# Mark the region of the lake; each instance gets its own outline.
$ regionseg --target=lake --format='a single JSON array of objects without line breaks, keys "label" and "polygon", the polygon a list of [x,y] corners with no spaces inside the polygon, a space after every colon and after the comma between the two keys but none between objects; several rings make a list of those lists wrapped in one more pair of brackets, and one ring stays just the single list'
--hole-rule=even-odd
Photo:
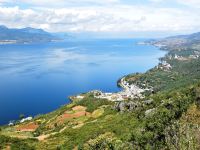
[{"label": "lake", "polygon": [[158,63],[158,58],[164,56],[165,52],[161,51],[157,48],[152,46],[138,45],[137,42],[145,40],[137,39],[95,39],[91,40],[74,40],[52,43],[22,45],[24,44],[4,45],[0,45],[0,120],[0,124],[5,124],[12,120],[19,119],[19,115],[22,114],[34,116],[34,115],[46,113],[52,111],[69,102],[68,96],[90,91],[95,89],[104,91],[105,92],[113,92],[121,90],[117,86],[117,80],[124,75],[136,72],[144,72],[153,67]]}]

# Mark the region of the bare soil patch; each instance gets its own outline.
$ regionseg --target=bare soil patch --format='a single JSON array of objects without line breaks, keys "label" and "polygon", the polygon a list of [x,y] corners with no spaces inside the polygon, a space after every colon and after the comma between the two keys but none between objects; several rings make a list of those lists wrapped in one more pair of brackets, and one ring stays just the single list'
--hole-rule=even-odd
[{"label": "bare soil patch", "polygon": [[25,125],[20,125],[20,126],[16,128],[16,130],[21,131],[33,132],[40,126],[33,122],[32,123],[24,124]]}]

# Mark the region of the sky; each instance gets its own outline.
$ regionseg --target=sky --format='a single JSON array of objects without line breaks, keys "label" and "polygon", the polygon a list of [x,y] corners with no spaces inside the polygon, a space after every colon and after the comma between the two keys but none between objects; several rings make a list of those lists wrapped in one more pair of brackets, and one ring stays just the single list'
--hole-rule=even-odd
[{"label": "sky", "polygon": [[27,27],[40,28],[50,32],[63,32],[79,34],[87,33],[88,35],[111,36],[127,37],[132,36],[138,37],[153,36],[162,36],[180,34],[185,34],[200,31],[200,0],[0,0],[0,24],[5,25],[11,28],[20,28]]}]

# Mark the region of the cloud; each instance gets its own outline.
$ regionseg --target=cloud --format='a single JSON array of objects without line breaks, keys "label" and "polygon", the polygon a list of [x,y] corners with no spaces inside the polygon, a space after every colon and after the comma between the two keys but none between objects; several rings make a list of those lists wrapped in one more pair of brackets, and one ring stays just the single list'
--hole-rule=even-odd
[{"label": "cloud", "polygon": [[96,0],[98,1],[92,0],[17,0],[19,1],[13,0],[0,0],[0,3],[11,3],[17,5],[28,5],[32,7],[53,7],[51,8],[60,7],[77,6],[96,5],[106,5],[118,3],[121,1],[119,0]]},{"label": "cloud", "polygon": [[18,7],[7,8],[5,7],[0,7],[0,24],[5,24],[11,27],[24,27],[28,26],[35,27],[39,27],[52,32],[59,32],[63,31],[70,32],[119,32],[142,31],[165,31],[190,30],[200,25],[198,16],[186,11],[167,8],[155,9],[143,6],[144,7],[140,7],[123,5],[124,6],[106,7],[86,7],[74,8],[52,9],[45,8],[35,9],[21,9]]},{"label": "cloud", "polygon": [[194,8],[199,8],[200,6],[200,0],[167,0],[169,1],[165,0],[149,0],[150,2],[157,3],[166,3],[171,4],[172,7],[174,4],[179,4],[187,6]]},{"label": "cloud", "polygon": [[[59,7],[50,7],[49,5],[62,5],[64,6],[73,2],[75,4],[72,0],[57,0],[55,4],[55,0],[42,0],[44,1],[32,0],[28,1],[22,0],[17,1],[24,3],[22,4],[28,3],[32,5],[31,7],[27,7],[23,9],[17,6],[13,7],[5,7],[4,5],[0,6],[0,24],[6,25],[10,27],[26,27],[28,26],[37,28],[41,28],[51,32],[92,32],[97,33],[101,32],[118,33],[143,32],[152,32],[156,31],[161,32],[192,32],[197,30],[200,26],[200,17],[199,19],[200,10],[189,11],[191,10],[189,9],[174,7],[173,8],[161,6],[157,7],[152,7],[152,5],[132,5],[124,4],[118,0],[103,0],[99,1],[87,0],[77,0],[76,3],[87,3],[87,5],[81,6],[75,5],[77,6]],[[8,2],[13,0],[0,0],[0,2]],[[185,0],[177,0],[183,4]],[[92,5],[88,3],[95,3],[99,5]],[[163,0],[148,0],[151,1],[161,1]]]},{"label": "cloud", "polygon": [[157,3],[165,1],[163,0],[148,0],[151,2],[156,2]]},{"label": "cloud", "polygon": [[185,5],[192,7],[196,8],[194,7],[199,8],[200,8],[200,1],[198,0],[177,0],[177,2],[178,2]]},{"label": "cloud", "polygon": [[9,0],[0,0],[0,6],[4,4],[5,3],[9,2]]}]

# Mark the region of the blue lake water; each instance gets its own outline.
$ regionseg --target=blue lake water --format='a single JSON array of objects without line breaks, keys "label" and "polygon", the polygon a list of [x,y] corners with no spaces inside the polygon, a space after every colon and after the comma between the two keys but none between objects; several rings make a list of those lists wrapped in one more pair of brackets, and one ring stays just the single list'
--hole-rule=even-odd
[{"label": "blue lake water", "polygon": [[89,91],[95,89],[101,90],[107,92],[119,91],[116,82],[119,78],[127,74],[135,72],[144,72],[156,65],[159,57],[163,56],[165,52],[161,51],[157,48],[152,46],[138,45],[136,43],[142,40],[130,39],[106,39],[102,40],[98,40],[73,40],[64,42],[40,44],[20,45],[21,44],[9,45],[1,45],[0,48],[0,124],[8,123],[9,120],[14,120],[19,118],[19,114],[25,114],[26,116],[40,114],[49,112],[58,108],[62,105],[69,103],[68,96]]}]

